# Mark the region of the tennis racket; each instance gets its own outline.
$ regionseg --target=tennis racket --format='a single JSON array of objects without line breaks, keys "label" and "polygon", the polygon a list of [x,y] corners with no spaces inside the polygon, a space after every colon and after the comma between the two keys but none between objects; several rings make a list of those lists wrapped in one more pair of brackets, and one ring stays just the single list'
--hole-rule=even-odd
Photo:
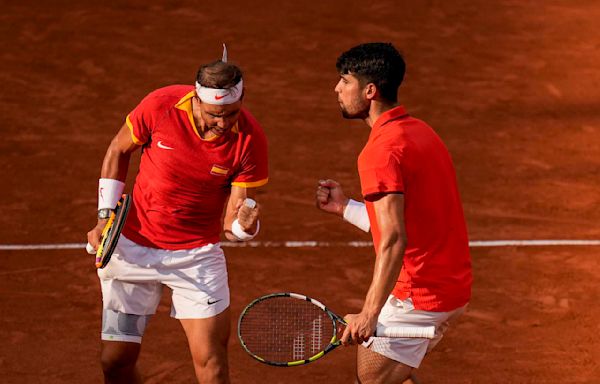
[{"label": "tennis racket", "polygon": [[103,268],[108,264],[118,242],[122,230],[124,226],[131,203],[131,195],[123,194],[115,209],[111,214],[102,232],[102,238],[99,246],[95,253],[91,244],[87,243],[86,250],[91,254],[96,254],[95,265],[99,269]]},{"label": "tennis racket", "polygon": [[[307,296],[293,293],[275,293],[258,298],[253,301],[243,310],[238,322],[238,337],[243,348],[254,358],[263,363],[276,366],[295,366],[307,364],[320,358],[342,344],[338,336],[338,325],[345,326],[346,322],[320,302]],[[435,327],[378,327],[374,336],[391,337],[434,338]]]}]

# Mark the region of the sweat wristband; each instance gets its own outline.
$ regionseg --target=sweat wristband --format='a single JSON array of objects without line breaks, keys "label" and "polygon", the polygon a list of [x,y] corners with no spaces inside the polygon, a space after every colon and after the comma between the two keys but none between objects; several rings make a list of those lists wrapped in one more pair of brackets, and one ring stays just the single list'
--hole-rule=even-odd
[{"label": "sweat wristband", "polygon": [[343,216],[344,220],[354,225],[364,231],[369,233],[370,227],[370,223],[367,211],[365,204],[351,199],[349,199],[348,203],[344,210]]},{"label": "sweat wristband", "polygon": [[257,228],[254,234],[249,234],[243,230],[243,229],[239,223],[238,219],[235,219],[232,224],[232,232],[236,238],[240,240],[241,241],[248,241],[252,239],[259,233],[260,227],[260,221],[257,221]]},{"label": "sweat wristband", "polygon": [[125,183],[115,179],[101,178],[99,179],[98,196],[98,210],[106,208],[115,209],[124,189]]}]

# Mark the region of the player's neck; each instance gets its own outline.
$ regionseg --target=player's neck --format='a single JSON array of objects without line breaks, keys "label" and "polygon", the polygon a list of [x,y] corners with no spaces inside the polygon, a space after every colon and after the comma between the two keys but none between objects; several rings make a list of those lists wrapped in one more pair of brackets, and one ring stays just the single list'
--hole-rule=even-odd
[{"label": "player's neck", "polygon": [[364,120],[367,125],[372,129],[375,123],[382,114],[400,105],[396,102],[384,102],[376,100],[373,100],[371,103],[368,116]]},{"label": "player's neck", "polygon": [[191,110],[194,122],[195,125],[199,132],[202,131],[202,120],[200,112],[200,110],[196,97],[193,97],[191,103]]}]

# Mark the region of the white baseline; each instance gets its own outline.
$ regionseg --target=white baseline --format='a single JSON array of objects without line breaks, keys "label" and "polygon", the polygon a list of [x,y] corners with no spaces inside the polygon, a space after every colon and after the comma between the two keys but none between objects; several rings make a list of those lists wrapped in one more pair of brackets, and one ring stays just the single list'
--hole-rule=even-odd
[{"label": "white baseline", "polygon": [[[247,242],[222,242],[220,246],[227,247],[237,247],[260,248],[264,247],[281,248],[311,248],[334,247],[352,247],[359,248],[372,247],[373,243],[369,241],[357,241],[339,242],[317,241],[251,241]],[[470,247],[520,247],[543,246],[596,246],[600,245],[600,240],[550,239],[544,240],[477,240],[469,242]],[[86,243],[61,243],[57,244],[0,244],[0,251],[19,250],[50,250],[73,249],[85,249]]]}]

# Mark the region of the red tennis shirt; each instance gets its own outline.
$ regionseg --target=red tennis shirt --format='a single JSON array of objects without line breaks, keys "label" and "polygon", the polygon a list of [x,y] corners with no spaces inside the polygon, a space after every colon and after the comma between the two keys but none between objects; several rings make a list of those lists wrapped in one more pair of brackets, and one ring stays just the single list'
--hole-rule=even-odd
[{"label": "red tennis shirt", "polygon": [[[403,193],[405,205],[404,218],[407,236],[407,242],[401,272],[392,294],[400,299],[411,298],[416,309],[435,311],[449,311],[464,305],[469,301],[471,292],[472,274],[466,225],[458,191],[455,173],[449,152],[437,134],[425,123],[408,115],[404,108],[400,106],[386,112],[380,116],[373,126],[367,143],[358,158],[358,167],[361,183],[362,193],[367,199],[369,195],[384,193]],[[381,238],[372,202],[366,201],[376,253]]]},{"label": "red tennis shirt", "polygon": [[264,185],[268,180],[268,159],[266,138],[260,125],[247,110],[242,109],[237,122],[230,132],[213,140],[202,139],[193,120],[191,102],[195,92],[193,86],[175,85],[156,90],[144,98],[141,102],[127,117],[126,122],[130,129],[133,141],[143,146],[139,170],[133,190],[133,202],[123,233],[126,237],[143,246],[173,250],[194,248],[219,241],[222,227],[221,218],[232,185],[249,188]]}]

